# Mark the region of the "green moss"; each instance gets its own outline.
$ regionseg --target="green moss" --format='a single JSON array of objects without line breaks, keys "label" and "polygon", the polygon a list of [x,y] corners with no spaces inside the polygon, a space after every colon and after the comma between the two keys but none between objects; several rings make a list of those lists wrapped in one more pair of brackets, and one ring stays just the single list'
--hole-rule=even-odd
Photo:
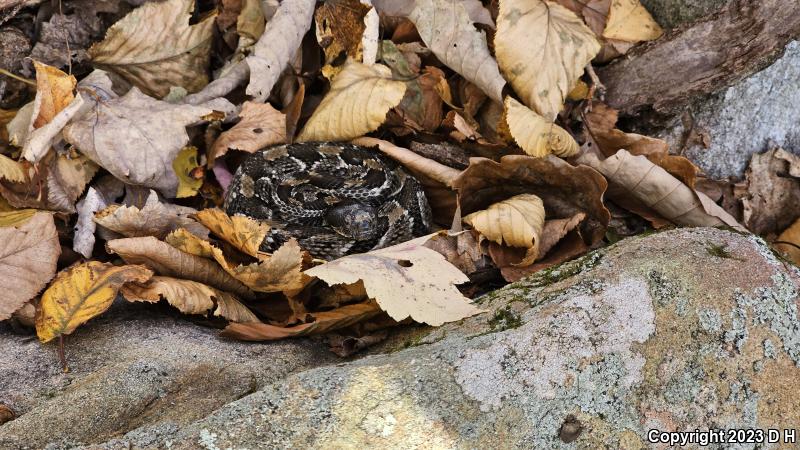
[{"label": "green moss", "polygon": [[498,309],[488,323],[490,327],[491,332],[497,332],[517,328],[522,325],[521,317],[509,306],[505,306],[504,308]]},{"label": "green moss", "polygon": [[730,252],[726,251],[727,245],[720,245],[709,242],[706,247],[706,251],[711,255],[715,257],[720,258],[734,259]]},{"label": "green moss", "polygon": [[587,269],[594,267],[599,263],[603,256],[601,250],[595,250],[581,258],[545,269],[536,273],[525,282],[525,285],[533,287],[541,287],[553,284],[576,275]]}]

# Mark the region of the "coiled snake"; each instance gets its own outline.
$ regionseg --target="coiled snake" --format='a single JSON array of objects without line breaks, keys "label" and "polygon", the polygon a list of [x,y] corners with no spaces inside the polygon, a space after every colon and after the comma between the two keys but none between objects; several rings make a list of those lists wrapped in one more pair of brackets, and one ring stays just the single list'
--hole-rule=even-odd
[{"label": "coiled snake", "polygon": [[295,237],[302,248],[309,251],[314,257],[329,260],[353,253],[363,252],[392,245],[427,233],[431,220],[431,211],[419,182],[394,161],[370,149],[350,144],[334,143],[301,143],[267,148],[248,156],[236,172],[225,199],[225,209],[229,215],[240,214],[271,223],[272,228],[262,243],[260,251],[273,252],[290,238]]}]

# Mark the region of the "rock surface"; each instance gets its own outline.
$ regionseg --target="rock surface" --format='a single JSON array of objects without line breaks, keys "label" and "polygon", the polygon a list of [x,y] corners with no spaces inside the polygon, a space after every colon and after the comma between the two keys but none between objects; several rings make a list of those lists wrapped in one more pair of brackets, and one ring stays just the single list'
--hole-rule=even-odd
[{"label": "rock surface", "polygon": [[729,0],[641,0],[642,5],[648,10],[656,21],[665,29],[670,29],[693,21],[717,10],[723,7]]},{"label": "rock surface", "polygon": [[[91,449],[164,448],[178,449],[283,448],[646,448],[648,429],[743,428],[800,428],[800,318],[798,314],[800,271],[776,259],[760,238],[714,229],[683,229],[629,239],[485,296],[480,305],[489,312],[458,323],[403,336],[402,330],[377,354],[336,364],[305,341],[248,345],[220,341],[201,328],[171,319],[145,321],[110,319],[93,323],[71,338],[73,375],[58,374],[51,352],[4,332],[0,337],[4,349],[0,369],[13,375],[1,387],[14,390],[22,416],[0,427],[0,447],[12,449],[54,441],[51,450],[82,441]],[[182,370],[192,386],[166,382]],[[126,342],[136,348],[117,353],[110,342]],[[129,410],[102,407],[117,404],[123,399],[131,404]],[[216,393],[228,385],[239,386],[223,396]],[[52,400],[40,393],[51,385]]]}]

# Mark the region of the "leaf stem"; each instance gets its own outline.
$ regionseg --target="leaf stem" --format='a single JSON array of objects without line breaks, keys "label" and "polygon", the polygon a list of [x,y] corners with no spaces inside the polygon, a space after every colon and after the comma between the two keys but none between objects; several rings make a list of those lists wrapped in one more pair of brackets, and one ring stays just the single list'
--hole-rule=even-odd
[{"label": "leaf stem", "polygon": [[31,85],[36,86],[36,82],[32,80],[22,77],[12,73],[7,70],[0,68],[0,74],[27,84]]},{"label": "leaf stem", "polygon": [[58,354],[62,367],[63,373],[69,373],[70,371],[69,367],[68,367],[65,355],[64,340],[64,336],[59,334],[59,339]]}]

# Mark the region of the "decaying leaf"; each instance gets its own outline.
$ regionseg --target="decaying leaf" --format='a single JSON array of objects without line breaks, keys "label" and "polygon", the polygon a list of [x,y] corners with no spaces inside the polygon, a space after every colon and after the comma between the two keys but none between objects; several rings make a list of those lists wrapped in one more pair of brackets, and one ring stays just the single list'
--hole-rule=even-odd
[{"label": "decaying leaf", "polygon": [[129,282],[145,283],[153,274],[146,267],[135,265],[119,266],[93,261],[85,263],[61,271],[49,288],[44,293],[37,309],[36,320],[36,331],[41,342],[45,343],[59,336],[72,333],[78,326],[107,310],[111,305],[122,285]]},{"label": "decaying leaf", "polygon": [[203,239],[184,228],[178,228],[166,236],[164,241],[182,252],[201,257],[210,259],[214,259],[213,246],[209,241]]},{"label": "decaying leaf", "polygon": [[190,21],[194,0],[167,0],[162,2],[149,2],[134,10],[109,28],[103,41],[92,46],[88,52],[94,65],[116,73],[146,93],[160,98],[167,95],[171,86],[180,86],[191,92],[196,92],[208,83],[208,72],[214,17],[210,16],[191,26]]},{"label": "decaying leaf", "polygon": [[87,192],[86,196],[77,203],[76,208],[78,216],[73,237],[73,250],[80,254],[86,258],[91,258],[96,240],[95,238],[96,224],[94,220],[95,213],[105,208],[108,204],[106,200],[102,194],[92,187],[90,187]]},{"label": "decaying leaf", "polygon": [[3,293],[0,297],[0,321],[5,320],[43,289],[56,273],[56,266],[61,250],[52,214],[40,212],[23,222],[13,225],[0,227],[0,289]]},{"label": "decaying leaf", "polygon": [[757,234],[778,233],[787,228],[798,217],[797,205],[800,205],[800,157],[781,149],[775,149],[762,153],[753,155],[748,169],[745,175],[748,183],[746,196],[742,199],[743,209],[743,221],[749,230]]},{"label": "decaying leaf", "polygon": [[470,281],[465,275],[437,252],[427,248],[416,240],[363,254],[349,255],[307,270],[306,274],[319,278],[330,285],[341,284],[352,284],[362,281],[369,297],[375,299],[382,310],[396,321],[401,321],[409,317],[418,322],[436,326],[468,317],[483,312],[459,292],[455,285]]},{"label": "decaying leaf", "polygon": [[495,41],[495,50],[500,68],[514,89],[526,105],[541,115],[547,120],[552,122],[562,107],[567,95],[572,89],[586,66],[600,49],[600,45],[592,32],[574,13],[560,5],[542,0],[502,0],[500,4]]},{"label": "decaying leaf", "polygon": [[291,239],[285,243],[269,257],[260,257],[258,262],[238,265],[229,261],[220,249],[212,246],[211,251],[214,258],[228,273],[254,291],[267,293],[274,292],[293,292],[301,289],[311,280],[302,272],[304,258],[302,250],[295,239]]},{"label": "decaying leaf", "polygon": [[632,43],[657,39],[663,34],[663,30],[655,21],[639,0],[612,0],[610,4],[608,19],[605,29],[602,33],[603,37]]},{"label": "decaying leaf", "polygon": [[479,241],[479,233],[474,230],[466,230],[460,232],[454,233],[443,231],[437,233],[430,237],[424,246],[436,251],[444,256],[448,262],[454,265],[463,273],[469,275],[481,270],[489,267],[490,263],[483,253]]},{"label": "decaying leaf", "polygon": [[34,67],[36,71],[37,91],[33,108],[30,130],[39,128],[50,122],[58,113],[70,104],[75,97],[73,93],[77,83],[75,77],[66,73],[54,67],[34,61]]},{"label": "decaying leaf", "polygon": [[193,281],[159,276],[154,276],[146,284],[126,284],[120,291],[128,301],[158,302],[162,298],[181,312],[185,314],[205,314],[214,309],[217,316],[221,316],[229,320],[243,323],[254,322],[259,322],[258,318],[232,294],[215,289],[204,284]]},{"label": "decaying leaf", "polygon": [[327,1],[315,11],[317,40],[325,54],[325,64],[332,64],[338,58],[349,57],[357,61],[362,61],[363,48],[362,43],[362,37],[366,28],[365,17],[372,8],[358,0],[339,0],[335,1]]},{"label": "decaying leaf", "polygon": [[109,252],[117,254],[128,264],[141,264],[150,268],[160,275],[196,281],[216,288],[223,291],[231,292],[242,298],[249,299],[253,297],[252,291],[229,274],[213,261],[183,252],[153,237],[138,237],[112,240],[107,242],[106,247]]},{"label": "decaying leaf", "polygon": [[520,147],[528,154],[535,157],[541,157],[551,154],[561,157],[570,157],[578,153],[579,146],[572,136],[565,130],[559,126],[546,120],[541,116],[510,97],[506,97],[504,119],[508,126],[510,134]]},{"label": "decaying leaf", "polygon": [[187,146],[179,151],[172,163],[172,168],[178,179],[178,186],[176,192],[176,198],[183,198],[192,197],[196,195],[203,183],[204,171],[201,167],[198,161],[197,148],[192,146]]},{"label": "decaying leaf", "polygon": [[225,154],[229,150],[237,150],[252,153],[269,146],[285,142],[286,138],[286,115],[275,109],[268,103],[245,102],[239,115],[241,119],[235,126],[221,134],[215,142],[208,156],[208,165],[212,166],[215,159]]},{"label": "decaying leaf", "polygon": [[261,323],[230,323],[221,334],[226,337],[249,341],[277,340],[289,337],[296,337],[323,334],[338,329],[344,328],[376,316],[383,311],[373,302],[348,305],[329,311],[307,314],[313,318],[311,322],[299,324],[294,326],[284,327]]},{"label": "decaying leaf", "polygon": [[196,219],[216,235],[223,239],[236,248],[244,253],[254,257],[259,257],[259,248],[270,229],[269,225],[251,218],[240,215],[229,216],[223,211],[217,208],[202,210],[196,214]]},{"label": "decaying leaf", "polygon": [[523,266],[532,264],[539,254],[539,247],[545,220],[545,211],[542,199],[532,194],[521,194],[491,205],[486,209],[469,214],[462,219],[469,224],[489,240],[497,244],[526,249],[525,258],[517,264]]},{"label": "decaying leaf", "polygon": [[774,247],[781,252],[793,262],[797,265],[800,265],[800,219],[798,219],[788,228],[782,232],[774,243]]},{"label": "decaying leaf", "polygon": [[303,129],[297,139],[299,141],[339,141],[352,139],[377,129],[384,121],[389,110],[400,103],[405,93],[406,87],[404,82],[391,80],[391,72],[387,67],[380,65],[368,66],[357,62],[349,61],[332,81],[331,88]]},{"label": "decaying leaf", "polygon": [[476,29],[467,9],[467,3],[460,0],[417,0],[409,16],[423,40],[439,59],[449,67],[480,88],[491,98],[498,102],[502,102],[502,90],[506,82],[501,75],[497,63],[489,51],[484,32]]},{"label": "decaying leaf", "polygon": [[26,172],[23,165],[16,161],[4,155],[0,155],[0,179],[4,179],[13,182],[18,183],[23,182],[27,179]]},{"label": "decaying leaf", "polygon": [[190,140],[185,127],[200,121],[202,117],[212,112],[211,108],[182,104],[172,104],[157,100],[142,94],[137,88],[133,88],[122,97],[105,101],[101,100],[95,103],[93,109],[64,128],[65,139],[98,164],[126,183],[154,188],[167,197],[174,198],[177,192],[178,180],[172,166],[173,160]]},{"label": "decaying leaf", "polygon": [[731,216],[702,193],[693,190],[671,175],[667,171],[653,163],[643,156],[634,156],[623,149],[612,156],[601,161],[593,154],[582,155],[578,162],[594,168],[605,175],[609,182],[626,190],[638,200],[674,223],[687,226],[730,226],[744,232],[743,227]]},{"label": "decaying leaf", "polygon": [[112,205],[94,214],[94,222],[126,237],[134,237],[153,236],[161,239],[177,228],[185,227],[202,236],[207,235],[207,231],[189,216],[197,212],[195,209],[178,205],[161,203],[156,193],[151,190],[145,204],[141,209],[134,206]]}]

